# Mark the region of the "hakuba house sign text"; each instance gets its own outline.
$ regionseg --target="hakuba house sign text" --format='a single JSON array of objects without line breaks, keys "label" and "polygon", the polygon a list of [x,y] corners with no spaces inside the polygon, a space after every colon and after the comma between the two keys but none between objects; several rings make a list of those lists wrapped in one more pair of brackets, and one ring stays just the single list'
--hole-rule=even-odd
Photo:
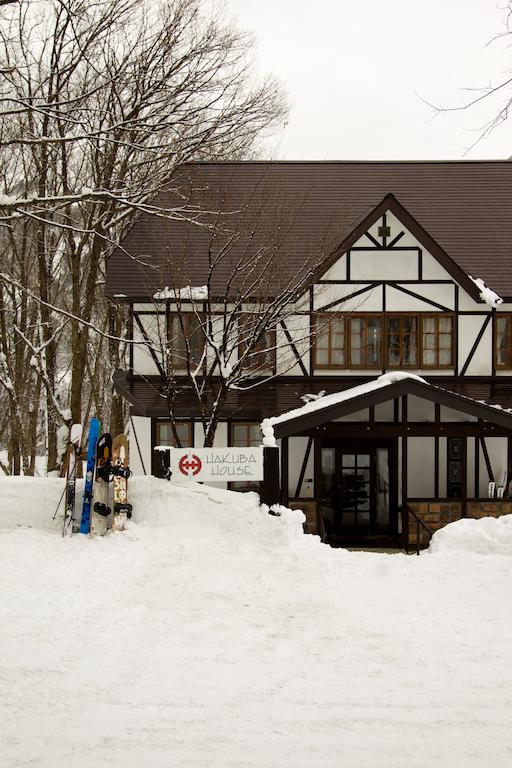
[{"label": "hakuba house sign text", "polygon": [[224,482],[229,481],[259,481],[263,479],[263,447],[249,447],[247,448],[193,448],[181,449],[169,448],[170,456],[170,465],[173,479],[183,479],[187,478],[196,481]]}]

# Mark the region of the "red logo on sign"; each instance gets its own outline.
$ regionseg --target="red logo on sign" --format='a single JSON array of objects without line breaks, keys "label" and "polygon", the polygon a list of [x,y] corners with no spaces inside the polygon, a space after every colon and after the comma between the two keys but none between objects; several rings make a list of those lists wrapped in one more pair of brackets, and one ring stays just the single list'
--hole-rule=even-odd
[{"label": "red logo on sign", "polygon": [[200,458],[193,454],[189,457],[184,455],[179,461],[178,467],[181,473],[188,476],[190,470],[192,475],[196,475],[200,471],[202,467],[202,463]]}]

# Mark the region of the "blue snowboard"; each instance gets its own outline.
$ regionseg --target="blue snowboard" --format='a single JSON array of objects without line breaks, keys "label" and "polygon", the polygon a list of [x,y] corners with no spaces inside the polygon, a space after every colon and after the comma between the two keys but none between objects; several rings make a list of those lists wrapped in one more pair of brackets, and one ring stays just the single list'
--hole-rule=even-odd
[{"label": "blue snowboard", "polygon": [[93,418],[89,424],[88,448],[87,457],[87,465],[85,482],[80,529],[80,533],[88,534],[90,530],[91,514],[92,498],[96,452],[96,445],[99,435],[101,426],[99,419]]}]

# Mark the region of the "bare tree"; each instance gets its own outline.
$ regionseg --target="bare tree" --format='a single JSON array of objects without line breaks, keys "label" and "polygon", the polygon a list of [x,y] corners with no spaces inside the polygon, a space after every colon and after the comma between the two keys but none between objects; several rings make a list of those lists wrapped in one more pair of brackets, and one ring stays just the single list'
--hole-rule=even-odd
[{"label": "bare tree", "polygon": [[[471,112],[480,121],[478,127],[474,128],[472,132],[475,137],[463,154],[466,154],[492,133],[498,127],[509,118],[512,107],[512,78],[508,71],[507,74],[496,77],[483,86],[464,88],[465,96],[459,105],[442,106],[427,99],[423,98],[424,103],[432,109],[434,116],[445,113],[460,112]],[[511,38],[512,34],[512,0],[508,0],[503,7],[505,14],[504,22],[505,30],[486,42],[486,47]]]},{"label": "bare tree", "polygon": [[[273,80],[255,81],[250,64],[251,39],[226,24],[218,14],[208,15],[203,0],[163,0],[157,3],[138,0],[101,0],[92,4],[82,0],[50,0],[42,4],[25,1],[0,9],[0,171],[4,187],[0,197],[0,226],[10,233],[27,221],[33,257],[29,275],[18,275],[26,287],[38,287],[37,338],[19,333],[17,342],[27,348],[38,383],[44,393],[49,469],[58,463],[56,430],[67,419],[66,404],[70,406],[69,420],[80,421],[85,417],[84,396],[98,406],[98,391],[105,391],[112,373],[108,360],[119,363],[124,350],[111,340],[108,357],[105,348],[91,338],[91,324],[114,330],[113,336],[121,337],[127,329],[123,317],[102,299],[105,264],[114,246],[142,211],[158,217],[193,218],[196,212],[179,203],[168,209],[151,204],[156,191],[171,183],[176,166],[189,159],[239,158],[255,151],[259,139],[281,122],[285,109],[281,93]],[[65,404],[56,399],[63,368],[71,360]],[[55,333],[60,321],[53,308],[69,310],[73,318],[63,332]],[[120,429],[121,411],[117,403],[112,429]],[[6,315],[6,333],[12,332]]]},{"label": "bare tree", "polygon": [[[198,271],[205,284],[187,284],[191,277],[188,257],[171,260],[162,266],[162,288],[153,293],[152,327],[145,328],[140,318],[137,322],[149,354],[158,367],[160,394],[165,400],[176,443],[181,444],[176,426],[182,397],[194,400],[204,431],[204,446],[212,446],[218,424],[230,393],[251,390],[304,364],[316,336],[328,326],[329,320],[325,318],[312,322],[309,289],[325,270],[325,261],[335,241],[332,231],[324,232],[299,265],[291,269],[287,264],[290,254],[290,237],[302,209],[301,200],[296,201],[289,210],[278,210],[276,199],[264,188],[241,210],[227,220],[221,212],[217,215],[211,229],[205,267]],[[134,364],[134,374],[141,373]]]}]

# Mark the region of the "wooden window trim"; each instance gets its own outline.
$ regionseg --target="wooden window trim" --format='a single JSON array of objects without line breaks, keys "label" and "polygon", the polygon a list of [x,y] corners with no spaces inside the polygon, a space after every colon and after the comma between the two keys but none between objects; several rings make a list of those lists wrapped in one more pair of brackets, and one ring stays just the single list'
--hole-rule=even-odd
[{"label": "wooden window trim", "polygon": [[[418,313],[405,313],[394,312],[390,313],[383,313],[384,317],[383,339],[382,350],[384,361],[382,366],[388,370],[399,370],[404,368],[416,370],[421,369],[421,347],[420,343],[421,327],[421,321]],[[402,356],[403,328],[403,318],[414,318],[416,322],[416,354],[417,360],[416,364],[407,364],[401,361],[395,365],[388,363],[388,320],[396,319],[400,320],[400,356]]]},{"label": "wooden window trim", "polygon": [[[234,438],[235,428],[240,427],[245,427],[247,436],[250,437],[250,428],[256,426],[260,429],[260,422],[256,421],[231,421],[229,425],[229,445],[236,448]],[[260,481],[230,481],[228,484],[228,488],[232,490],[238,490],[244,492],[252,490],[258,492],[260,489]]]},{"label": "wooden window trim", "polygon": [[[193,437],[194,433],[193,426],[193,421],[189,419],[181,420],[177,418],[176,423],[182,425],[186,425],[188,428],[188,434],[190,447],[194,447],[194,441]],[[156,422],[156,441],[155,445],[161,445],[165,444],[161,441],[160,434],[160,427],[171,423],[171,419],[158,419]]]},{"label": "wooden window trim", "polygon": [[[347,318],[346,325],[345,341],[347,352],[346,356],[347,364],[347,368],[355,370],[381,370],[383,367],[383,343],[385,338],[384,334],[385,318],[388,313],[378,312],[370,312],[366,313],[350,313]],[[361,319],[366,320],[370,318],[379,318],[381,326],[380,330],[381,336],[380,350],[377,362],[370,364],[367,361],[368,339],[368,327],[366,322],[365,329],[365,362],[361,364],[352,363],[352,347],[350,342],[351,336],[350,319]]]},{"label": "wooden window trim", "polygon": [[[512,370],[512,313],[507,313],[503,312],[497,313],[496,311],[494,318],[495,327],[494,332],[494,339],[495,339],[493,352],[495,369],[498,370]],[[509,320],[508,335],[508,364],[503,364],[498,362],[498,319],[505,318]]]},{"label": "wooden window trim", "polygon": [[[332,312],[316,312],[313,321],[315,327],[313,337],[312,349],[313,353],[313,369],[328,370],[343,370],[348,368],[347,361],[347,322],[346,313]],[[329,343],[328,350],[329,364],[317,364],[317,347],[316,343],[317,335],[317,322],[320,318],[324,323],[328,319],[344,319],[344,345],[343,350],[345,362],[341,365],[330,362],[332,357],[333,350],[331,344],[331,324],[326,323],[329,334]]]},{"label": "wooden window trim", "polygon": [[[172,337],[171,330],[171,322],[173,318],[182,318],[183,331],[188,339],[190,336],[190,325],[192,318],[197,319],[200,324],[204,326],[205,320],[205,316],[203,312],[173,310],[168,307],[166,314],[166,323],[167,339],[169,342]],[[177,360],[177,365],[173,365],[175,371],[187,371],[187,360]],[[195,368],[197,364],[194,364],[193,360],[190,360],[190,365]],[[206,343],[206,339],[205,338],[203,347]],[[171,358],[175,357],[171,354]]]},{"label": "wooden window trim", "polygon": [[[455,365],[455,353],[457,341],[457,326],[454,313],[438,312],[440,313],[418,313],[420,324],[419,330],[420,334],[419,345],[420,356],[419,358],[421,365],[418,367],[423,370],[446,370],[453,369]],[[439,339],[440,334],[439,329],[439,322],[436,323],[436,349],[437,363],[432,365],[424,363],[423,355],[424,351],[423,346],[423,324],[425,319],[435,318],[438,321],[449,317],[451,320],[451,356],[450,363],[446,364],[439,364],[439,358],[440,354]]]},{"label": "wooden window trim", "polygon": [[[380,370],[384,368],[388,370],[399,370],[405,368],[413,370],[449,370],[454,368],[455,362],[455,353],[457,342],[457,326],[455,313],[441,312],[398,312],[334,313],[315,313],[314,323],[318,318],[345,317],[344,342],[344,349],[345,363],[341,365],[331,363],[327,364],[318,364],[316,353],[316,333],[313,342],[313,370]],[[416,317],[417,356],[417,364],[407,365],[402,363],[395,365],[387,364],[387,319],[410,317]],[[378,363],[369,364],[366,360],[363,364],[352,363],[352,350],[350,342],[350,318],[364,319],[377,317],[381,319],[381,345]],[[436,342],[436,357],[438,361],[440,356],[439,341],[439,319],[451,318],[451,359],[449,363],[443,364],[424,364],[423,333],[423,323],[426,318],[435,318],[437,322],[435,330]],[[509,343],[512,369],[512,332],[509,332]],[[367,326],[365,326],[365,349],[367,349]],[[329,332],[329,359],[331,359],[330,330]],[[503,370],[504,366],[497,366]]]},{"label": "wooden window trim", "polygon": [[[277,337],[275,328],[268,328],[263,331],[263,334],[270,334],[272,348],[266,353],[269,355],[268,364],[263,366],[255,359],[251,364],[250,357],[251,355],[264,354],[261,352],[259,353],[255,350],[247,357],[243,367],[246,370],[252,370],[271,371],[275,372],[276,366],[276,343]],[[252,315],[257,315],[257,313],[244,312],[239,315],[238,322],[243,321]],[[245,350],[243,341],[239,341],[238,346],[238,353],[240,358],[244,354]]]}]

